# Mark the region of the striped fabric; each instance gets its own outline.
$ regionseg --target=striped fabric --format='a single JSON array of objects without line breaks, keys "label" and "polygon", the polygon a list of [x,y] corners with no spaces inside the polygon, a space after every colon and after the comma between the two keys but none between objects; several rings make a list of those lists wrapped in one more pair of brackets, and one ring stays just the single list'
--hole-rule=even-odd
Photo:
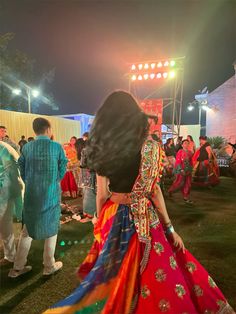
[{"label": "striped fabric", "polygon": [[[139,267],[138,240],[135,231],[134,224],[130,221],[129,214],[129,206],[114,204],[109,200],[103,208],[99,225],[95,228],[95,236],[96,240],[82,267],[84,273],[86,268],[88,274],[77,289],[72,294],[49,309],[44,313],[95,313],[100,312],[102,308],[104,313],[126,313],[132,306],[133,291],[136,284],[137,273]],[[123,289],[128,277],[130,285]],[[94,254],[96,247],[99,252],[99,257]]]}]

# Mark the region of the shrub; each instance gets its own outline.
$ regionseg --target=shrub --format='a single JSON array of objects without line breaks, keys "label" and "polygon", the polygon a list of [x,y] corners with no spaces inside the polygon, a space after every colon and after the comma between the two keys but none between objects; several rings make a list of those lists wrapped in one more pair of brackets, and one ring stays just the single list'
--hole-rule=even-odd
[{"label": "shrub", "polygon": [[228,142],[227,141],[224,137],[218,136],[214,137],[208,137],[208,139],[207,140],[213,149],[219,149],[224,145]]}]

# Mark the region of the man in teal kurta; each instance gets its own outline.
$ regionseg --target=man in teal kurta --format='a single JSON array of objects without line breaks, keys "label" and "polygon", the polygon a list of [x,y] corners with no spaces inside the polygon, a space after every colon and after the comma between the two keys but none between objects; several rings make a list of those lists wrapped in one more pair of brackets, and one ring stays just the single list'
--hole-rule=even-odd
[{"label": "man in teal kurta", "polygon": [[25,183],[25,192],[24,199],[23,220],[24,226],[20,238],[13,269],[9,272],[9,277],[17,277],[22,274],[31,270],[31,266],[26,266],[27,261],[27,257],[30,247],[32,239],[45,239],[43,262],[44,264],[44,275],[48,275],[53,273],[62,267],[62,262],[55,262],[54,255],[58,231],[60,223],[60,215],[61,211],[60,204],[61,191],[60,186],[60,181],[63,177],[66,171],[67,160],[62,147],[59,143],[50,140],[52,135],[50,122],[43,118],[36,118],[33,123],[33,128],[36,135],[36,140],[28,143],[23,147],[21,156],[19,160],[19,164],[22,178]]}]

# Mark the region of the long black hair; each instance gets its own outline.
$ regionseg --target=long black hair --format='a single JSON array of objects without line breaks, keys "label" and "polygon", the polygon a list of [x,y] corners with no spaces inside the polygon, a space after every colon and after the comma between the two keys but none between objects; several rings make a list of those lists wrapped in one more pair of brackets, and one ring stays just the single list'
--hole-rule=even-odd
[{"label": "long black hair", "polygon": [[93,169],[98,174],[109,178],[117,173],[140,152],[143,143],[148,133],[148,118],[141,110],[133,96],[125,91],[115,91],[107,97],[105,101],[98,111],[95,118],[90,132],[86,150],[87,150],[87,160],[89,168]]}]

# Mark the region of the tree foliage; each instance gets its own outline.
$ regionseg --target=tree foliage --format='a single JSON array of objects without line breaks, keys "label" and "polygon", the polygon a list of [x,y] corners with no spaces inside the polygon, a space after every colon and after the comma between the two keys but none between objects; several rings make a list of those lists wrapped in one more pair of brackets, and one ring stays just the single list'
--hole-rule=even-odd
[{"label": "tree foliage", "polygon": [[[55,75],[55,69],[46,70],[39,68],[35,60],[20,50],[15,50],[10,47],[15,35],[12,33],[7,33],[3,35],[0,35],[0,108],[3,109],[21,111],[27,111],[27,99],[25,91],[25,86],[35,87],[39,87],[43,94],[43,96],[36,100],[32,100],[32,112],[39,112],[40,107],[42,108],[41,104],[44,104],[43,108],[47,107],[54,111],[58,109],[54,102],[54,98],[48,87],[53,82]],[[12,94],[12,89],[17,88],[22,89],[22,95],[18,96]]]},{"label": "tree foliage", "polygon": [[215,136],[217,137],[208,137],[207,140],[213,149],[219,149],[224,145],[225,145],[227,141],[226,140],[225,138],[220,136]]}]

